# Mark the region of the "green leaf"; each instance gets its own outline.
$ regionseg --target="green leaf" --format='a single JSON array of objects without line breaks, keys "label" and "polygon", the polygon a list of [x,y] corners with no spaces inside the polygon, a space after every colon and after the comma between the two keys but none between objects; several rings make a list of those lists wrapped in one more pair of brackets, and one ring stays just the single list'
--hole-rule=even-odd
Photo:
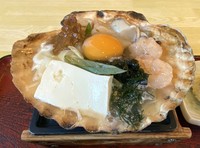
[{"label": "green leaf", "polygon": [[92,27],[90,23],[88,23],[86,27],[85,33],[85,37],[89,37],[90,36],[92,31]]},{"label": "green leaf", "polygon": [[97,62],[87,60],[76,57],[78,56],[70,55],[65,55],[65,62],[69,63],[70,64],[74,65],[81,68],[93,73],[103,75],[111,75],[118,74],[126,72],[126,70],[121,69],[115,66],[105,64]]}]

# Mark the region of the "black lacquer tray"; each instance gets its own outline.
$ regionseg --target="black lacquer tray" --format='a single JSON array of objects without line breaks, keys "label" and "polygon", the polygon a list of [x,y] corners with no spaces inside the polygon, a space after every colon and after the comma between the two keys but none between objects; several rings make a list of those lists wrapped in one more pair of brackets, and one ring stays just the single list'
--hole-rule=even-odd
[{"label": "black lacquer tray", "polygon": [[[32,134],[39,135],[55,135],[74,134],[87,134],[88,132],[81,127],[79,127],[72,129],[65,129],[61,127],[57,124],[57,122],[52,119],[48,119],[39,115],[39,112],[35,109],[34,109],[32,117],[30,124],[29,129]],[[177,125],[174,113],[172,112],[174,111],[170,111],[168,114],[167,118],[164,121],[160,122],[152,123],[152,124],[141,131],[139,132],[170,132],[176,129]]]}]

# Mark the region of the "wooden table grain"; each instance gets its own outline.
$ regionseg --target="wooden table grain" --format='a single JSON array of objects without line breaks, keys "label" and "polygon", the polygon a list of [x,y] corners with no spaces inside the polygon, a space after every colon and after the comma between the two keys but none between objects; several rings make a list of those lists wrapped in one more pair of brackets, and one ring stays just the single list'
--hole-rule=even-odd
[{"label": "wooden table grain", "polygon": [[10,53],[13,43],[17,40],[23,39],[28,35],[32,33],[49,31],[60,28],[60,22],[65,15],[73,11],[88,10],[101,10],[106,9],[127,10],[131,10],[139,12],[144,14],[151,24],[167,24],[174,28],[181,30],[185,35],[195,54],[200,56],[200,0],[168,0],[164,1],[160,0],[152,0],[154,1],[146,0],[139,1],[137,0],[95,0],[61,0],[57,1],[53,0],[33,0],[35,1],[27,0],[0,0],[0,57]]}]

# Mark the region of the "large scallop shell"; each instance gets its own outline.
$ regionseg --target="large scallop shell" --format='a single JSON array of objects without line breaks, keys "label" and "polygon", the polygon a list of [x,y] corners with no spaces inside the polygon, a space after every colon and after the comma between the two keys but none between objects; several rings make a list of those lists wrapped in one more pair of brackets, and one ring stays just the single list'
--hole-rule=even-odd
[{"label": "large scallop shell", "polygon": [[[163,49],[163,53],[162,60],[168,63],[172,66],[174,76],[172,82],[174,89],[168,92],[168,98],[157,98],[152,101],[148,101],[142,105],[144,112],[144,116],[145,116],[140,125],[137,129],[133,128],[128,128],[123,125],[125,124],[119,125],[115,128],[116,129],[121,132],[126,131],[135,131],[142,130],[153,122],[159,122],[165,119],[167,114],[169,110],[173,110],[179,105],[180,105],[191,85],[193,81],[194,77],[194,71],[195,67],[193,55],[192,50],[188,44],[185,37],[180,32],[165,25],[156,25],[150,24],[142,14],[131,11],[120,11],[106,10],[102,11],[96,11],[76,12],[72,12],[72,13],[82,25],[83,24],[90,20],[96,23],[109,23],[116,19],[123,19],[130,24],[132,24],[138,27],[140,31],[147,35],[149,37],[153,37],[161,45]],[[41,44],[50,40],[56,36],[61,30],[55,30],[55,31],[43,33],[33,34],[29,35],[26,39],[18,41],[14,44],[12,52],[11,72],[13,77],[13,81],[15,85],[19,90],[22,94],[27,102],[31,103],[41,114],[48,118],[55,119],[62,127],[67,128],[73,128],[77,126],[83,126],[86,130],[96,132],[100,131],[104,131],[111,132],[114,128],[109,128],[108,129],[109,125],[100,126],[100,121],[94,119],[86,115],[82,116],[82,121],[79,121],[77,113],[69,110],[63,110],[59,108],[40,101],[40,100],[34,98],[34,94],[36,89],[40,82],[38,81],[33,81],[34,72],[32,70],[33,62],[33,58],[40,48]]]}]

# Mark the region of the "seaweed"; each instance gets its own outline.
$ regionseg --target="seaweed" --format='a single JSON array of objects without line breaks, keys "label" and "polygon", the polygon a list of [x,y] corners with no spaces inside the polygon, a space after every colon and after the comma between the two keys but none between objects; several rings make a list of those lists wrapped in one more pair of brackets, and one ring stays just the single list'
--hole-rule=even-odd
[{"label": "seaweed", "polygon": [[110,110],[112,115],[119,118],[133,128],[137,129],[140,123],[143,118],[143,112],[141,107],[142,97],[143,90],[137,86],[140,85],[146,85],[147,80],[148,76],[140,67],[137,61],[133,59],[133,60],[122,59],[118,59],[108,63],[110,64],[126,70],[126,72],[121,74],[114,75],[114,77],[117,81],[121,83],[121,85],[118,85],[115,80],[114,82],[113,89],[111,96],[110,105]]}]

